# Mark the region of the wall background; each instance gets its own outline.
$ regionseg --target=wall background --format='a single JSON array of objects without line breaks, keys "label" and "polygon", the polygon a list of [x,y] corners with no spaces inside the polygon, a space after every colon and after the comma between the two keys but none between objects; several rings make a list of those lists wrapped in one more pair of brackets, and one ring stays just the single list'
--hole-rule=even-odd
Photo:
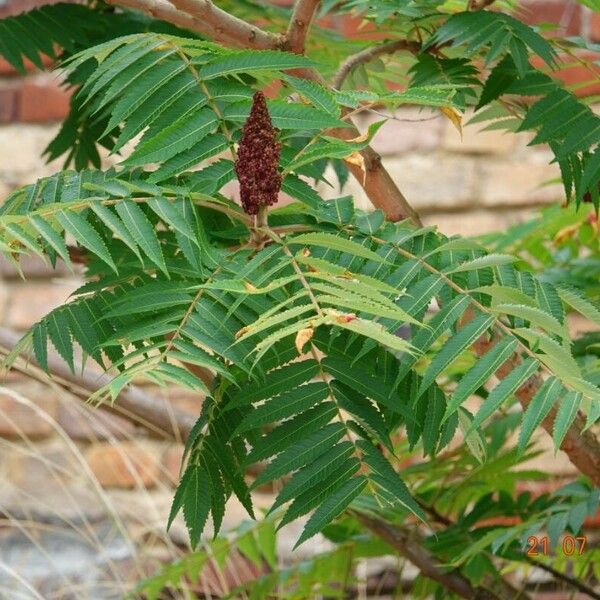
[{"label": "wall background", "polygon": [[[0,383],[0,482],[0,517],[32,523],[24,533],[11,527],[0,527],[0,561],[16,569],[26,579],[54,591],[64,573],[93,587],[111,572],[113,562],[125,572],[144,568],[137,563],[131,545],[152,542],[157,557],[173,556],[172,540],[164,540],[164,525],[179,467],[182,445],[158,435],[153,436],[126,420],[101,411],[92,411],[76,398],[54,386],[14,373]],[[399,110],[377,135],[374,145],[394,178],[428,224],[435,223],[446,233],[477,234],[500,229],[524,219],[540,206],[561,199],[562,189],[558,184],[543,185],[559,175],[547,150],[527,148],[528,135],[506,135],[499,132],[478,133],[478,125],[465,128],[463,139],[448,121],[441,117],[425,121],[415,108]],[[30,72],[26,77],[19,76],[0,59],[0,202],[14,188],[60,169],[61,163],[46,164],[40,156],[68,111],[68,98],[55,73]],[[62,303],[81,281],[63,270],[51,272],[38,260],[25,260],[26,282],[20,280],[10,265],[0,261],[0,325],[22,332],[53,308]],[[571,0],[532,0],[521,5],[528,22],[558,21],[565,33],[600,42],[600,14],[593,14]],[[150,390],[164,401],[197,416],[202,398],[174,387],[167,390]],[[563,455],[553,456],[546,439],[540,441],[547,451],[531,465],[557,474],[556,485],[573,472]],[[51,1],[38,0],[0,0],[0,19]],[[65,532],[75,528],[92,530],[94,543],[75,544]],[[0,572],[0,599],[4,590],[19,589],[14,579]],[[567,75],[570,84],[589,77],[588,73],[571,68]],[[352,20],[339,19],[337,26],[349,36],[356,30]],[[243,515],[235,505],[229,510],[229,523],[236,525]],[[351,179],[343,193],[362,194]],[[116,513],[127,533],[115,534]],[[361,116],[361,128],[380,117]],[[50,566],[41,548],[53,557],[58,566]],[[90,597],[109,598],[99,588]],[[182,541],[183,529],[175,527],[174,536]],[[101,560],[94,545],[106,550]],[[574,329],[586,328],[586,323],[576,322]],[[600,94],[600,87],[585,92]]]}]

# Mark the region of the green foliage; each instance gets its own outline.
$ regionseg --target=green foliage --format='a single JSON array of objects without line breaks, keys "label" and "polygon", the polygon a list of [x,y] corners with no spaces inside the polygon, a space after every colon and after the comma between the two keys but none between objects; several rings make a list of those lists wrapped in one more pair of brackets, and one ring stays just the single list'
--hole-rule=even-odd
[{"label": "green foliage", "polygon": [[[274,506],[291,501],[284,523],[316,509],[299,541],[317,533],[364,489],[382,506],[406,510],[426,518],[377,445],[392,451],[391,433],[405,426],[413,447],[420,441],[426,454],[434,454],[452,439],[459,407],[473,391],[490,378],[511,350],[522,352],[527,358],[493,389],[465,432],[468,436],[511,400],[518,387],[536,371],[553,373],[525,413],[520,433],[521,452],[544,415],[567,394],[578,393],[591,420],[597,419],[600,391],[583,376],[565,343],[561,300],[587,315],[598,309],[572,292],[559,290],[551,302],[534,307],[496,299],[496,289],[510,289],[527,296],[543,284],[511,266],[515,259],[447,238],[428,229],[416,230],[405,223],[358,229],[363,216],[341,199],[348,218],[332,224],[326,203],[272,212],[268,233],[272,242],[258,252],[246,244],[233,249],[218,242],[220,230],[202,226],[216,216],[240,222],[240,240],[246,236],[248,220],[233,203],[185,189],[146,183],[153,175],[60,174],[12,194],[0,214],[1,240],[8,248],[20,244],[41,254],[55,251],[66,235],[74,237],[93,257],[90,265],[97,277],[33,328],[37,360],[44,361],[47,339],[72,366],[74,343],[93,357],[105,352],[121,373],[94,398],[115,397],[125,384],[142,374],[162,385],[174,380],[194,390],[209,390],[184,365],[203,365],[220,373],[201,419],[205,432],[192,443],[173,511],[182,507],[195,544],[210,513],[217,522],[225,500],[232,492],[252,511],[243,471],[253,463],[270,459],[254,486],[293,474]],[[466,371],[449,403],[439,379],[485,334],[501,335],[503,340]],[[443,299],[447,311],[430,317],[425,311],[435,297]],[[279,236],[277,223],[296,224],[307,231]],[[314,348],[314,358],[289,363],[305,348]],[[457,326],[468,307],[476,315],[467,325]],[[565,430],[575,414],[562,411],[560,429]],[[394,333],[408,323],[412,333],[405,340]],[[175,241],[189,239],[189,257]]]},{"label": "green foliage", "polygon": [[[600,325],[597,225],[577,207],[586,199],[598,206],[598,116],[550,75],[564,47],[509,15],[429,0],[323,2],[321,11],[354,11],[376,24],[391,22],[402,36],[421,44],[397,75],[393,56],[354,68],[340,91],[298,76],[306,69],[327,71],[342,44],[320,30],[318,41],[329,40],[331,53],[309,50],[308,57],[277,51],[232,50],[128,12],[110,13],[102,3],[48,7],[0,22],[0,53],[19,69],[25,56],[41,67],[40,52],[54,57],[57,44],[69,84],[76,87],[69,116],[47,153],[52,158],[65,154],[75,167],[14,191],[0,207],[0,251],[18,267],[21,254],[71,264],[72,245],[84,256],[86,283],[29,331],[21,342],[45,369],[52,346],[73,370],[78,349],[115,375],[91,400],[116,401],[122,389],[138,377],[163,386],[175,382],[207,398],[186,443],[182,474],[173,502],[168,526],[181,511],[193,546],[203,548],[143,585],[150,598],[186,577],[193,579],[211,559],[223,562],[233,547],[256,564],[268,563],[270,573],[245,586],[258,597],[275,589],[284,597],[307,597],[305,590],[336,596],[358,557],[390,553],[384,542],[364,539],[356,516],[374,513],[399,526],[453,511],[457,519],[422,543],[443,564],[452,564],[471,577],[497,577],[490,556],[513,561],[526,536],[547,527],[553,540],[566,530],[576,533],[597,504],[597,493],[581,484],[530,504],[523,495],[513,499],[517,482],[540,475],[512,469],[533,456],[531,437],[547,416],[555,413],[553,439],[557,450],[580,414],[589,428],[600,419],[600,379],[592,341],[570,339],[567,314],[574,311]],[[445,237],[434,228],[386,222],[383,213],[356,210],[349,196],[325,202],[307,180],[324,181],[326,165],[333,164],[340,181],[386,120],[347,141],[332,135],[349,124],[347,113],[375,106],[393,109],[405,103],[440,111],[460,127],[466,111],[475,110],[472,121],[493,128],[533,132],[532,144],[549,144],[560,167],[568,201],[574,197],[576,207],[550,209],[540,220],[479,241]],[[264,223],[245,214],[224,187],[234,181],[236,148],[254,91],[277,80],[283,84],[267,105],[281,142],[282,189],[294,202],[270,211]],[[337,543],[335,551],[291,570],[278,569],[274,549],[276,529],[304,518],[297,545],[321,533]],[[253,489],[278,481],[278,494],[267,518],[232,544],[219,536],[227,500],[234,495],[253,517]],[[238,4],[241,15],[284,17],[288,12],[246,0]],[[127,156],[113,169],[101,171],[97,144]],[[520,519],[515,527],[482,527],[477,522],[502,514]],[[526,383],[536,387],[526,410],[517,409],[516,397]],[[215,377],[209,386],[191,367],[204,367]],[[400,471],[399,461],[410,456],[414,463]],[[533,56],[545,63],[541,70],[530,66]],[[475,395],[480,401],[476,409],[465,407]],[[216,539],[205,542],[208,522]],[[258,473],[252,482],[245,479],[249,468]],[[68,33],[56,25],[73,20]],[[424,595],[441,589],[422,585]],[[507,450],[509,434],[519,442]],[[17,36],[31,22],[26,38]],[[390,92],[389,81],[402,86]]]}]

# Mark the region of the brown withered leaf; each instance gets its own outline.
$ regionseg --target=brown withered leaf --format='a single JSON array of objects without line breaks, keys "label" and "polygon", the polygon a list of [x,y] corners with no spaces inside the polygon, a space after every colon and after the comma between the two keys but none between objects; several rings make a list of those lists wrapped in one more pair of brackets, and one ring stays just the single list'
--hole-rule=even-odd
[{"label": "brown withered leaf", "polygon": [[295,343],[296,348],[299,354],[303,353],[304,346],[308,343],[313,336],[314,332],[314,328],[305,328],[298,331],[296,336]]}]

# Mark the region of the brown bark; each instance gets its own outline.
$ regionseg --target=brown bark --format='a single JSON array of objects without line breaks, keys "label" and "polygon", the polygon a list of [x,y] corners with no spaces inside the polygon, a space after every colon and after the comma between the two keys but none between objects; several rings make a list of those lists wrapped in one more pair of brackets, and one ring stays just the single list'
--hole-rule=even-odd
[{"label": "brown bark", "polygon": [[[414,537],[415,533],[393,525],[383,520],[360,513],[356,513],[357,519],[368,529],[386,542],[400,554],[417,567],[424,576],[435,581],[448,590],[452,591],[460,597],[469,600],[503,600],[503,596],[481,587],[475,587],[457,570],[444,570],[441,564],[424,549],[421,542]],[[511,595],[512,598],[526,599],[525,595]]]},{"label": "brown bark", "polygon": [[314,17],[321,0],[298,0],[294,7],[285,38],[285,49],[298,54],[303,54],[305,49],[305,43],[312,20]]}]

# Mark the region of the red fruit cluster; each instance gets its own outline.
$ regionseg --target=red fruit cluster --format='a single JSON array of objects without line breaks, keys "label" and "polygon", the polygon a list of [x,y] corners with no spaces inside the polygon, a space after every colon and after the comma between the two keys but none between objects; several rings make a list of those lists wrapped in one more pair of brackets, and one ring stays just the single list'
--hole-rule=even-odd
[{"label": "red fruit cluster", "polygon": [[254,94],[252,108],[243,129],[235,164],[235,169],[240,185],[240,192],[242,205],[246,213],[253,215],[257,214],[261,206],[276,204],[282,181],[282,177],[278,170],[280,156],[281,144],[277,140],[277,130],[273,126],[268,110],[265,98],[262,92],[258,91]]}]

